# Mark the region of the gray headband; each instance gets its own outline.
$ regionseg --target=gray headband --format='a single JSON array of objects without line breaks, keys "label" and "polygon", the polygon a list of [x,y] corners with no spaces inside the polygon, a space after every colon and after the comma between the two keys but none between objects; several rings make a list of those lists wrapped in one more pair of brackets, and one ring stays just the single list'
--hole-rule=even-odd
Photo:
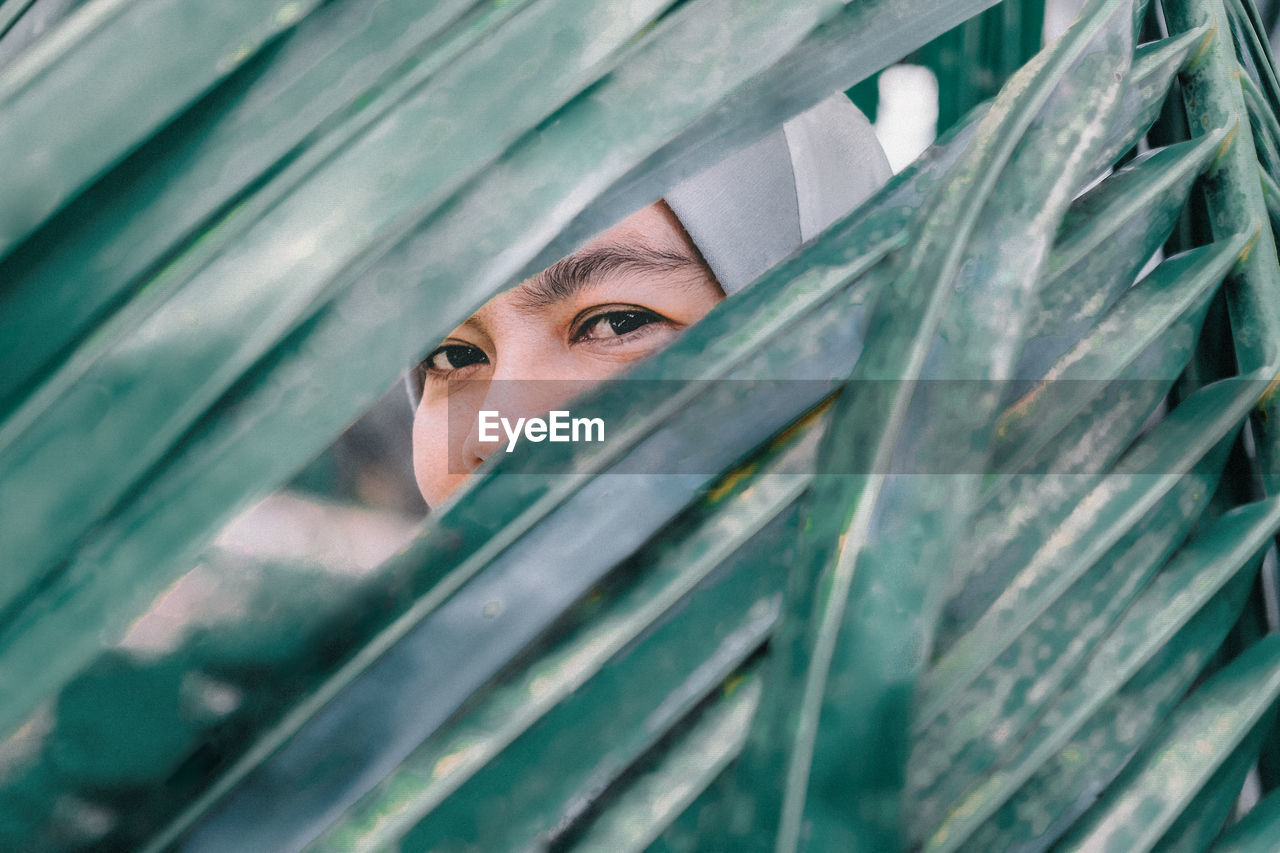
[{"label": "gray headband", "polygon": [[[728,295],[738,291],[860,204],[888,180],[892,170],[868,120],[842,93],[836,93],[746,148],[676,186],[665,198]],[[421,390],[416,368],[405,373],[405,386],[416,408]]]},{"label": "gray headband", "polygon": [[729,295],[737,291],[856,207],[889,179],[891,168],[867,118],[840,92],[792,119],[762,139],[677,186],[664,197]]}]

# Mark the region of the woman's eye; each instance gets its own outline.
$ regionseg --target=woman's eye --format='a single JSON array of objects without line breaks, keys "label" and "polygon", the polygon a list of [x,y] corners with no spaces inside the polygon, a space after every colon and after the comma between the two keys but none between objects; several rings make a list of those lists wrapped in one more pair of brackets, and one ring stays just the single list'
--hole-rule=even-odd
[{"label": "woman's eye", "polygon": [[634,309],[612,311],[594,316],[584,322],[575,336],[575,340],[604,340],[623,337],[654,323],[664,322],[664,318],[650,311]]},{"label": "woman's eye", "polygon": [[428,371],[436,373],[446,373],[473,365],[488,363],[488,358],[482,350],[474,346],[457,344],[445,344],[437,348],[428,355],[424,362]]}]

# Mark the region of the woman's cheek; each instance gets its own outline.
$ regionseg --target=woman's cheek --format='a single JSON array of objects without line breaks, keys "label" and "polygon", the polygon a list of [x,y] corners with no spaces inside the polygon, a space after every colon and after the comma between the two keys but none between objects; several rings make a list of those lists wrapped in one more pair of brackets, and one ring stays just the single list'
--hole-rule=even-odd
[{"label": "woman's cheek", "polygon": [[415,414],[413,429],[413,459],[415,478],[426,503],[433,508],[439,507],[466,479],[466,475],[461,473],[450,473],[462,471],[460,454],[461,440],[456,447],[450,447],[447,411],[447,403],[431,403],[425,400]]}]

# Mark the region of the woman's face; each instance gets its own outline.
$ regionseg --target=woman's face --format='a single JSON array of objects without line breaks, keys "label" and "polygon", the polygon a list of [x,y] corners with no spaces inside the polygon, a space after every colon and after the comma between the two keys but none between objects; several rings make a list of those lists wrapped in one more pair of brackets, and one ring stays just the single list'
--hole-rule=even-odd
[{"label": "woman's face", "polygon": [[495,410],[514,423],[516,418],[539,416],[567,401],[572,395],[668,345],[683,329],[699,320],[725,295],[674,215],[661,200],[633,214],[574,253],[513,289],[496,296],[452,332],[422,363],[416,375],[423,377],[422,398],[414,417],[413,450],[416,481],[428,505],[438,508],[502,442],[479,442],[478,418],[480,410]]}]

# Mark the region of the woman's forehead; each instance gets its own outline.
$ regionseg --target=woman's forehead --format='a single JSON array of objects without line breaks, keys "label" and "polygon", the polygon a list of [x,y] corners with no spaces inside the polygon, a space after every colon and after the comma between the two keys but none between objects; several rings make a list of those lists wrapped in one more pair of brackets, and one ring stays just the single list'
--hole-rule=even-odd
[{"label": "woman's forehead", "polygon": [[718,287],[693,245],[666,204],[658,202],[640,210],[595,237],[581,248],[515,287],[492,298],[461,325],[484,334],[491,332],[498,316],[508,311],[533,314],[567,302],[607,283],[641,283],[658,287]]},{"label": "woman's forehead", "polygon": [[663,201],[659,200],[637,211],[585,243],[584,249],[602,245],[635,246],[667,250],[686,249],[696,254],[693,244],[675,215]]}]

